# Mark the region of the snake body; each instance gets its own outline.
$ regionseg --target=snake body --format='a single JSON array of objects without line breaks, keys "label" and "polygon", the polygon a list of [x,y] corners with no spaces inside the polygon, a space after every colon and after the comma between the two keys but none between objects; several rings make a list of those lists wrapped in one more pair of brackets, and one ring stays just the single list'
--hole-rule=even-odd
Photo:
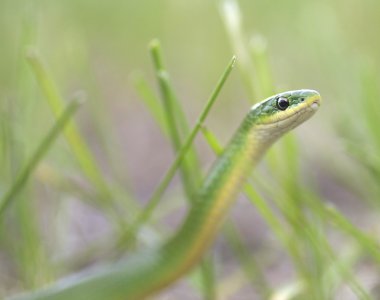
[{"label": "snake body", "polygon": [[85,299],[100,300],[143,299],[162,289],[184,274],[196,264],[213,240],[219,226],[250,172],[273,142],[284,134],[302,123],[313,115],[320,105],[320,94],[313,90],[297,90],[277,94],[253,106],[245,118],[232,139],[220,157],[215,162],[197,195],[196,202],[189,211],[182,225],[176,233],[159,247],[141,251],[126,261],[109,267],[98,272],[94,275],[85,277],[79,276],[64,280],[39,291],[13,298],[19,300],[78,300]]}]

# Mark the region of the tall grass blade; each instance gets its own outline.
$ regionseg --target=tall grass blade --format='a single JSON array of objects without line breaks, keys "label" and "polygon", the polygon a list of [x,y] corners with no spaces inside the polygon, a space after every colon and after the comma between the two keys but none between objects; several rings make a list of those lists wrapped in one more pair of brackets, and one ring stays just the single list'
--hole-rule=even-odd
[{"label": "tall grass blade", "polygon": [[[110,192],[100,170],[97,165],[93,156],[86,143],[79,132],[76,123],[71,120],[68,125],[64,130],[64,134],[82,170],[94,186],[98,190],[103,201],[110,201]],[[55,83],[35,49],[31,48],[28,52],[27,57],[30,64],[43,93],[54,115],[57,116],[62,112],[64,106],[64,102]]]},{"label": "tall grass blade", "polygon": [[46,153],[52,144],[63,130],[70,120],[70,118],[75,112],[79,106],[80,101],[74,100],[69,103],[46,136],[41,142],[26,164],[17,176],[13,184],[8,190],[2,197],[0,203],[0,218],[2,217],[6,209],[10,204],[17,194],[21,192],[23,187],[27,181],[30,175]]}]

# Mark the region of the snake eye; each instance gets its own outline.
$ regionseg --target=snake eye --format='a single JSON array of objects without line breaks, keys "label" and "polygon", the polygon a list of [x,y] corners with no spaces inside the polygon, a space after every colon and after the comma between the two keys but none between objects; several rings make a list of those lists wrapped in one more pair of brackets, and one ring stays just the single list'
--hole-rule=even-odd
[{"label": "snake eye", "polygon": [[285,110],[289,105],[289,102],[287,98],[283,97],[279,97],[277,100],[276,104],[277,108],[281,110]]}]

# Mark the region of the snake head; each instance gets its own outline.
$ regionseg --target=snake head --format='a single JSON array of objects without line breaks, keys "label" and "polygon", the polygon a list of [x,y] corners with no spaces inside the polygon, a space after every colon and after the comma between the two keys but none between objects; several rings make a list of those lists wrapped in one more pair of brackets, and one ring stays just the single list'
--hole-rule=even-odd
[{"label": "snake head", "polygon": [[311,117],[319,108],[321,101],[320,95],[316,90],[303,89],[301,90],[287,91],[270,97],[261,102],[258,103],[252,107],[250,114],[255,123],[269,134],[277,137],[296,127]]},{"label": "snake head", "polygon": [[272,99],[272,103],[275,100],[277,109],[284,111],[287,110],[293,110],[298,111],[308,107],[315,111],[319,108],[321,100],[320,94],[314,90],[302,89],[304,90],[299,90],[284,92],[277,95]]}]

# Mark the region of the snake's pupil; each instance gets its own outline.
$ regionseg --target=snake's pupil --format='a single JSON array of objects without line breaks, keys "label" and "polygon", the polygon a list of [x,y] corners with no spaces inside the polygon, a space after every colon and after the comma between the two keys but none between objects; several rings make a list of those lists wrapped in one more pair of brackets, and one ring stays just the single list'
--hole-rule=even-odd
[{"label": "snake's pupil", "polygon": [[289,102],[287,98],[283,97],[279,97],[277,100],[277,106],[280,110],[284,110],[289,106]]}]

